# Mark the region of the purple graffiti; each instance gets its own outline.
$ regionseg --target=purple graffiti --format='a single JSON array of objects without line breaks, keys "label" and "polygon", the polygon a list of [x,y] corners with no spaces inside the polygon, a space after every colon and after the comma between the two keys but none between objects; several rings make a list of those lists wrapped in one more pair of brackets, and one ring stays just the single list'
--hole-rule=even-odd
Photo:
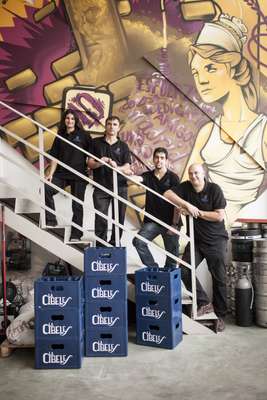
[{"label": "purple graffiti", "polygon": [[[103,100],[97,99],[91,95],[87,92],[83,92],[76,95],[72,97],[68,103],[68,107],[78,112],[80,120],[84,126],[86,125],[90,128],[93,126],[97,126],[101,125],[101,121],[104,117],[104,109],[105,105]],[[89,107],[85,104],[89,104]]]}]

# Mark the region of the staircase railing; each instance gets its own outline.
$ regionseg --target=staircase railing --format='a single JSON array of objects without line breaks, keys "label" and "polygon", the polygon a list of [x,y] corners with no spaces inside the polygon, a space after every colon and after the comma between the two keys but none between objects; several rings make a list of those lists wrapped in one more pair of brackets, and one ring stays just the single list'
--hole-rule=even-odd
[{"label": "staircase railing", "polygon": [[[72,200],[84,206],[85,202],[68,193],[51,182],[46,179],[44,170],[45,162],[45,158],[56,161],[58,165],[60,165],[83,180],[100,189],[109,195],[114,198],[114,219],[94,208],[90,210],[115,225],[115,245],[119,246],[119,228],[127,232],[131,232],[127,227],[119,223],[118,201],[119,201],[136,211],[146,216],[151,220],[162,226],[175,234],[179,237],[184,237],[190,244],[191,265],[179,258],[175,256],[161,247],[138,234],[134,235],[139,239],[147,244],[151,245],[163,254],[190,269],[191,271],[192,291],[185,290],[192,300],[192,317],[197,320],[196,282],[194,242],[194,227],[193,218],[189,215],[189,236],[179,231],[173,227],[165,223],[136,205],[118,195],[118,185],[117,174],[119,173],[128,180],[150,192],[156,196],[171,204],[175,205],[163,196],[141,183],[136,181],[133,177],[127,175],[103,161],[97,157],[57,134],[48,128],[15,109],[4,102],[0,101],[1,105],[18,115],[28,120],[38,127],[39,142],[38,147],[24,139],[2,126],[0,128],[5,134],[35,151],[39,154],[39,168],[40,190],[41,200],[39,204],[41,207],[41,215],[42,227],[46,227],[44,223],[46,210],[59,217],[64,220],[64,216],[59,214],[45,204],[44,189],[44,184],[49,185]],[[47,131],[85,154],[86,156],[94,159],[112,170],[113,174],[113,191],[110,190],[96,182],[92,179],[80,173],[48,153],[44,151],[44,131]],[[104,245],[110,247],[109,243],[93,234],[94,238]],[[71,221],[71,225],[83,232],[88,230]],[[36,199],[28,195],[28,197],[31,201],[36,203]],[[3,153],[1,158],[7,158]],[[14,160],[8,160],[14,163]]]}]

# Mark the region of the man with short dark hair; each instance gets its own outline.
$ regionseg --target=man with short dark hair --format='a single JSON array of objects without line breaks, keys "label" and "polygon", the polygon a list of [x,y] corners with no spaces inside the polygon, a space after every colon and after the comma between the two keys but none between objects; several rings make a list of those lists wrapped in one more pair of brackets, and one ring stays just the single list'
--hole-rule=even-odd
[{"label": "man with short dark hair", "polygon": [[[119,117],[113,116],[106,119],[106,130],[104,136],[92,140],[92,149],[91,153],[112,167],[117,169],[127,175],[133,174],[130,168],[131,160],[130,152],[127,144],[119,139],[120,121]],[[92,158],[89,158],[88,165],[93,171],[93,177],[96,182],[102,185],[113,192],[113,176],[112,169],[109,168],[102,163]],[[108,215],[109,204],[112,203],[112,217],[114,220],[114,206],[113,197],[95,186],[93,196],[94,208],[106,215]],[[107,233],[108,221],[97,214],[95,216],[95,235],[107,242]],[[127,199],[127,179],[118,173],[118,195],[126,199]],[[124,224],[126,205],[119,201],[119,223]],[[110,244],[115,245],[115,226],[113,223]],[[96,246],[104,246],[100,242],[96,242]],[[122,229],[120,229],[120,239],[122,235]]]},{"label": "man with short dark hair", "polygon": [[[161,195],[173,186],[179,185],[179,177],[167,168],[168,162],[168,153],[166,149],[162,147],[159,147],[154,150],[153,156],[154,170],[143,173],[141,177],[143,184]],[[167,251],[178,257],[179,253],[179,249],[178,236],[169,231],[166,228],[150,219],[148,216],[145,216],[141,229],[138,234],[151,241],[155,239],[157,236],[161,235],[163,240],[164,246]],[[145,211],[167,224],[177,228],[179,218],[175,221],[176,214],[174,214],[175,208],[173,205],[157,196],[149,191],[146,192]],[[144,265],[152,267],[159,265],[155,261],[148,247],[148,244],[135,236],[133,243]],[[176,266],[176,262],[170,257],[166,257],[165,267]]]},{"label": "man with short dark hair", "polygon": [[[226,202],[222,190],[217,184],[209,182],[205,179],[205,173],[202,164],[192,164],[189,168],[189,181],[184,182],[178,186],[172,188],[163,195],[179,207],[183,207],[183,202],[188,202],[195,207],[194,213],[189,212],[195,217],[194,224],[195,252],[196,264],[197,267],[205,257],[212,278],[213,286],[213,304],[211,304],[199,281],[197,279],[197,294],[198,316],[214,311],[218,317],[215,330],[220,331],[224,330],[225,326],[223,320],[227,312],[226,275],[226,254],[228,235],[225,229],[224,220],[224,210],[226,206]],[[182,266],[182,279],[188,290],[191,290],[191,271],[187,268]],[[184,261],[190,263],[190,244],[187,244],[183,257]]]}]

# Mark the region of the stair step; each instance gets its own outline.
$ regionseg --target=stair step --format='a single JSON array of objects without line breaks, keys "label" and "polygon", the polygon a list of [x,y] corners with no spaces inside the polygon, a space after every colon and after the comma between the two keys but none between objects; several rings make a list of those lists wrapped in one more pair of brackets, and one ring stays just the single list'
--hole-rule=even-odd
[{"label": "stair step", "polygon": [[199,316],[195,319],[198,321],[212,320],[216,320],[218,319],[216,314],[213,312],[211,313],[205,314],[201,316]]},{"label": "stair step", "polygon": [[3,198],[5,199],[1,199],[1,203],[2,203],[7,206],[13,210],[14,210],[15,206],[16,199],[14,198]]}]

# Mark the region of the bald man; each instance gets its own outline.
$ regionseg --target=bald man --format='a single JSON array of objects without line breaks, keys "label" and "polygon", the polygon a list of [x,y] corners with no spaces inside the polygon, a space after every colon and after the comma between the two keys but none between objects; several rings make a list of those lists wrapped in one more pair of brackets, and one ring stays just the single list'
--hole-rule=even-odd
[{"label": "bald man", "polygon": [[[217,332],[223,331],[225,327],[224,318],[227,312],[226,271],[226,254],[228,235],[225,228],[224,221],[224,210],[226,206],[226,201],[220,187],[216,184],[207,181],[205,177],[205,172],[201,164],[192,164],[188,169],[189,180],[182,183],[178,186],[172,188],[164,193],[164,196],[178,206],[183,207],[184,202],[188,203],[195,207],[193,214],[187,206],[186,214],[190,213],[195,218],[194,223],[195,253],[197,267],[205,257],[212,278],[213,286],[213,305],[210,300],[197,279],[197,293],[198,315],[200,316],[214,311],[218,317],[215,328]],[[191,274],[188,268],[182,266],[182,279],[188,290],[191,290]],[[183,260],[190,263],[190,244],[188,244],[184,250]]]}]

